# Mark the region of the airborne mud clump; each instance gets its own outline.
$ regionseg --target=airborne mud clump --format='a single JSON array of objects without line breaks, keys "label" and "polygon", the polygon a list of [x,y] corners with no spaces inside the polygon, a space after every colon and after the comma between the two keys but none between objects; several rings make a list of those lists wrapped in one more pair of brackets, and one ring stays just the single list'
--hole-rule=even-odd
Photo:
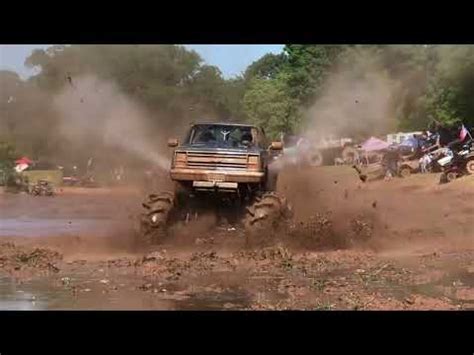
[{"label": "airborne mud clump", "polygon": [[369,241],[373,237],[374,229],[373,222],[366,216],[360,215],[350,219],[342,220],[333,217],[330,211],[325,213],[317,213],[313,215],[306,221],[290,225],[288,229],[288,242],[292,242],[301,247],[308,250],[349,248],[357,246]]}]

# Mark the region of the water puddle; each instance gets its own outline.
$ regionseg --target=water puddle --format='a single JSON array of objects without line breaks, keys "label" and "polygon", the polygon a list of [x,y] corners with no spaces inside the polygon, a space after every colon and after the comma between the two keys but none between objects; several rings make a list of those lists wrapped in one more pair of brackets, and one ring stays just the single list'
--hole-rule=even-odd
[{"label": "water puddle", "polygon": [[402,301],[413,294],[417,294],[428,297],[440,299],[445,298],[449,299],[453,304],[462,305],[464,309],[470,310],[474,309],[474,300],[466,299],[460,299],[457,295],[456,291],[461,289],[470,291],[471,293],[474,286],[474,273],[466,269],[460,268],[447,274],[440,279],[435,281],[412,285],[398,285],[392,284],[385,289],[391,294]]},{"label": "water puddle", "polygon": [[114,227],[120,226],[120,222],[110,220],[88,219],[53,219],[31,218],[2,218],[0,221],[1,226],[0,233],[0,237],[44,237],[54,235],[72,235],[92,233],[97,236],[105,235]]},{"label": "water puddle", "polygon": [[[184,297],[173,292],[161,293],[146,292],[138,290],[139,281],[131,275],[113,278],[113,285],[120,285],[119,289],[112,289],[100,283],[100,279],[76,274],[68,280],[69,286],[61,285],[61,278],[48,276],[21,282],[9,277],[0,277],[0,310],[120,310],[212,310],[241,309],[250,306],[250,296],[242,290],[228,290],[221,292],[203,292],[188,294]],[[73,285],[77,288],[73,291]]]},{"label": "water puddle", "polygon": [[239,290],[227,290],[220,292],[203,292],[190,295],[188,298],[179,301],[175,301],[175,309],[186,310],[224,310],[241,309],[249,307],[251,303],[251,297],[246,292]]}]

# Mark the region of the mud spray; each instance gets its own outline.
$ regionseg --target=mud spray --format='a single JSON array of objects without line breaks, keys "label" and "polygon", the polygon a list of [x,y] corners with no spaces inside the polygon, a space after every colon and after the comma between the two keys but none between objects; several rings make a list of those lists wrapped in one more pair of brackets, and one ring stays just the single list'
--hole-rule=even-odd
[{"label": "mud spray", "polygon": [[[436,177],[432,177],[433,183],[425,182],[428,191],[401,193],[402,185],[408,181],[361,183],[356,174],[350,167],[305,169],[295,169],[290,159],[283,158],[279,163],[281,173],[279,188],[290,200],[293,205],[297,223],[301,223],[299,232],[302,236],[308,228],[315,228],[314,224],[320,223],[323,228],[330,226],[332,236],[345,240],[356,232],[365,233],[368,229],[372,235],[369,243],[363,235],[361,246],[379,249],[390,247],[406,247],[407,242],[414,246],[406,250],[412,250],[421,244],[433,247],[447,242],[442,239],[448,236],[462,243],[473,245],[472,228],[466,229],[466,224],[453,221],[446,217],[446,209],[442,208],[444,196],[435,196]],[[407,93],[419,91],[419,82],[414,82],[415,73],[409,72],[399,74],[396,80],[388,75],[369,50],[354,49],[348,52],[349,60],[345,63],[339,63],[333,73],[328,76],[317,99],[304,113],[303,131],[310,140],[315,141],[328,136],[342,136],[357,137],[362,139],[378,135],[382,136],[396,129],[396,118],[399,111],[411,98]],[[461,234],[459,225],[464,227]]]},{"label": "mud spray", "polygon": [[305,113],[305,128],[310,138],[320,139],[329,135],[340,136],[364,136],[384,134],[397,127],[395,119],[397,104],[396,100],[399,87],[397,82],[393,81],[377,62],[367,61],[370,52],[358,49],[353,51],[349,50],[347,54],[350,63],[339,63],[336,70],[328,77],[318,98]]},{"label": "mud spray", "polygon": [[[402,95],[412,83],[412,73],[400,73],[396,80],[389,76],[378,60],[373,59],[371,50],[351,49],[349,53],[350,60],[339,64],[325,82],[318,98],[304,113],[304,130],[313,141],[328,135],[343,135],[367,137],[386,133],[395,128],[397,111],[409,97]],[[114,83],[102,81],[93,76],[74,78],[54,100],[55,106],[61,115],[60,133],[74,143],[87,142],[123,151],[150,162],[166,171],[169,166],[165,145],[165,134],[150,124],[153,120],[148,112],[120,91]],[[305,223],[314,219],[315,215],[328,212],[336,234],[351,234],[355,222],[362,219],[369,223],[373,232],[381,236],[390,234],[390,229],[398,229],[393,222],[410,226],[409,235],[417,226],[410,216],[420,213],[403,205],[414,203],[409,195],[406,201],[395,197],[396,191],[385,191],[384,185],[372,193],[366,184],[361,184],[353,170],[342,174],[316,170],[306,171],[296,171],[286,159],[280,160],[281,177],[278,188],[294,206],[296,221]],[[429,225],[440,225],[439,221],[444,218],[431,209],[423,217]],[[196,232],[192,235],[205,234],[195,226]],[[212,223],[203,223],[207,232],[210,225],[216,225]],[[421,226],[430,230],[431,226]]]},{"label": "mud spray", "polygon": [[88,142],[98,147],[106,147],[110,149],[119,149],[137,158],[154,164],[162,170],[166,170],[169,165],[169,160],[163,149],[165,138],[158,132],[152,132],[149,126],[150,118],[148,113],[135,102],[120,91],[114,83],[102,81],[92,76],[73,79],[54,100],[54,106],[58,111],[60,118],[59,133],[73,144],[78,144]]}]

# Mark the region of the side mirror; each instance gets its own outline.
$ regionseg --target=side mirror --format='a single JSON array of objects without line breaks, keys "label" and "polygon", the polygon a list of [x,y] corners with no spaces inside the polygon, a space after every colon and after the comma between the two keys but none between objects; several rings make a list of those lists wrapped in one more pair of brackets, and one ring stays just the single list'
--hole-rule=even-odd
[{"label": "side mirror", "polygon": [[179,146],[178,145],[178,139],[174,138],[172,138],[168,140],[168,147],[172,147],[171,148]]},{"label": "side mirror", "polygon": [[282,150],[283,148],[283,143],[281,142],[272,142],[270,146],[270,149],[273,150]]}]

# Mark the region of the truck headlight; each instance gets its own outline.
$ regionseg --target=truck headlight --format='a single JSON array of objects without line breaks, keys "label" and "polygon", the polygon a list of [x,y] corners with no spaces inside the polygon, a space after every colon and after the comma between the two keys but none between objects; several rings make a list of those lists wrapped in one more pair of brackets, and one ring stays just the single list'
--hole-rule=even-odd
[{"label": "truck headlight", "polygon": [[175,167],[186,167],[187,163],[187,157],[186,153],[179,153],[179,152],[175,154],[175,158],[174,163]]},{"label": "truck headlight", "polygon": [[249,156],[248,159],[248,165],[249,169],[251,169],[258,170],[260,167],[260,160],[259,156]]}]

